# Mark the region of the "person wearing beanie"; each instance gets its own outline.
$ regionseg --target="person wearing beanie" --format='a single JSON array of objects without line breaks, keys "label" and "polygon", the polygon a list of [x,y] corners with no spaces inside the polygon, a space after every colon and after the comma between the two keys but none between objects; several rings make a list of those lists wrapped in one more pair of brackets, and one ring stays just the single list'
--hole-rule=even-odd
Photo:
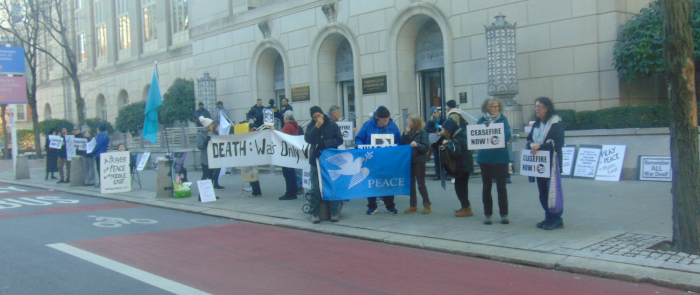
[{"label": "person wearing beanie", "polygon": [[[461,130],[462,128],[458,125],[456,121],[451,118],[444,121],[442,135],[446,138],[440,147],[442,163],[445,170],[455,177],[454,185],[456,193],[462,207],[454,212],[456,217],[462,217],[473,216],[473,212],[468,197],[468,183],[470,174],[473,170],[473,159],[472,152],[468,149],[466,133]],[[455,167],[454,170],[449,167]]]},{"label": "person wearing beanie", "polygon": [[[217,169],[209,169],[208,156],[208,144],[211,138],[215,125],[211,119],[201,116],[200,115],[199,122],[204,128],[199,130],[197,136],[197,147],[200,151],[200,163],[202,167],[202,176],[201,180],[212,179],[212,174]],[[218,186],[218,181],[214,181],[213,184],[215,190],[220,190],[224,188]],[[216,177],[218,178],[218,174]]]},{"label": "person wearing beanie", "polygon": [[[97,170],[98,179],[100,179],[100,155],[106,152],[109,145],[110,139],[108,134],[106,130],[106,126],[103,122],[98,126],[99,134],[96,136],[95,141],[96,143],[94,148],[90,155],[95,157],[95,161]],[[95,187],[99,187],[99,184],[95,184]]]},{"label": "person wearing beanie", "polygon": [[[356,135],[355,140],[355,145],[362,145],[371,144],[371,134],[394,134],[394,143],[398,145],[401,143],[401,133],[397,125],[390,119],[390,112],[385,106],[379,106],[374,113],[372,119],[366,121],[360,130]],[[398,213],[394,203],[394,196],[384,196],[383,199],[385,203],[387,212],[394,214]],[[375,214],[377,210],[377,197],[368,197],[368,209],[366,213],[369,215]]]},{"label": "person wearing beanie", "polygon": [[[323,113],[322,109],[317,106],[310,107],[310,113],[313,120],[308,126],[304,136],[305,141],[310,144],[309,156],[311,188],[310,195],[310,210],[312,223],[319,223],[320,220],[318,216],[320,212],[321,199],[319,181],[319,173],[316,161],[320,157],[322,149],[332,148],[336,148],[344,142],[340,129],[336,123]],[[328,201],[329,205],[331,218],[331,222],[339,222],[340,201]]]},{"label": "person wearing beanie", "polygon": [[[66,126],[61,126],[61,132],[59,135],[63,138],[63,142],[59,150],[58,167],[60,178],[57,183],[68,183],[70,179],[70,163],[67,158],[66,142],[65,137],[68,133],[68,130]],[[66,173],[64,173],[64,166],[66,169]]]},{"label": "person wearing beanie", "polygon": [[211,114],[208,110],[204,108],[204,106],[203,102],[199,102],[198,105],[198,109],[196,110],[195,111],[193,115],[194,121],[197,127],[202,127],[201,123],[199,119],[200,117],[211,118]]}]

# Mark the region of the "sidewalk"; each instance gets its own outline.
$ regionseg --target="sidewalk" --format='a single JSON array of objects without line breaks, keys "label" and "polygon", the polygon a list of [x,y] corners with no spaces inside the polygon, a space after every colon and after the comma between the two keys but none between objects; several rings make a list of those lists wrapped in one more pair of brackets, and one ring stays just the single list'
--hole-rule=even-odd
[{"label": "sidewalk", "polygon": [[[455,218],[453,209],[460,207],[453,186],[449,183],[445,192],[438,181],[427,180],[433,213],[428,215],[402,213],[408,206],[408,196],[396,196],[398,215],[389,214],[380,206],[378,213],[370,216],[365,214],[367,200],[354,199],[344,204],[340,223],[311,224],[309,215],[302,212],[303,197],[289,202],[276,199],[284,194],[284,181],[281,173],[260,175],[263,198],[250,198],[248,191],[243,198],[240,174],[223,176],[219,184],[227,188],[216,193],[222,199],[209,203],[198,203],[196,185],[193,185],[193,197],[182,199],[155,199],[155,171],[149,170],[140,171],[143,188],[136,186],[131,193],[103,195],[95,187],[75,187],[44,180],[43,168],[31,169],[31,180],[14,181],[12,171],[0,171],[0,182],[37,187],[193,212],[270,225],[287,227],[472,256],[540,267],[646,283],[700,292],[700,258],[695,255],[647,249],[660,241],[670,240],[672,232],[670,183],[633,181],[607,182],[582,179],[563,179],[565,200],[564,229],[551,231],[536,229],[535,224],[543,219],[544,214],[538,200],[537,185],[528,182],[526,177],[514,175],[508,187],[511,225],[499,224],[500,219],[495,213],[493,225],[483,225],[483,207],[481,199],[481,178],[470,179],[469,195],[475,215],[467,218]],[[201,177],[201,172],[190,169],[189,180],[196,181]],[[494,212],[498,212],[497,203],[494,199]],[[492,193],[496,199],[495,185]]]}]

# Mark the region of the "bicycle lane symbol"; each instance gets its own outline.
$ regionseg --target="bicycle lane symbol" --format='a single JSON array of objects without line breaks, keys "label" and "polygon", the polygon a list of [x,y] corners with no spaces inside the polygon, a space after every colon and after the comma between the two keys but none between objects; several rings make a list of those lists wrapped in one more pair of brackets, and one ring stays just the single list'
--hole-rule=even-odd
[{"label": "bicycle lane symbol", "polygon": [[153,224],[158,223],[158,221],[149,219],[141,219],[137,218],[128,220],[123,218],[113,217],[100,217],[92,215],[88,218],[95,218],[94,226],[108,228],[116,228],[124,226],[122,225],[137,224]]}]

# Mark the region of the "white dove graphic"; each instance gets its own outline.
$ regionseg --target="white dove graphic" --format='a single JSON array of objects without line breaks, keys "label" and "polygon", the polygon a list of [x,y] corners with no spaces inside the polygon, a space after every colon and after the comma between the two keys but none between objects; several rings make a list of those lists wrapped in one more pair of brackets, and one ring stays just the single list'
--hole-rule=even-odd
[{"label": "white dove graphic", "polygon": [[348,189],[358,184],[363,180],[370,174],[370,170],[362,165],[366,159],[364,157],[360,157],[356,159],[353,159],[353,155],[350,153],[340,153],[325,160],[340,168],[340,170],[329,170],[329,174],[332,180],[334,181],[342,175],[352,175]]}]

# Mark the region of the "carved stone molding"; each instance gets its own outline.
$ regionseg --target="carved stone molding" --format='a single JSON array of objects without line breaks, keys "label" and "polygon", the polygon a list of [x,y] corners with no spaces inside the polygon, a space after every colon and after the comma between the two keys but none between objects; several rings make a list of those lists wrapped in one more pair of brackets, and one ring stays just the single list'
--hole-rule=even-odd
[{"label": "carved stone molding", "polygon": [[328,23],[333,23],[337,21],[337,13],[335,7],[335,3],[337,2],[332,2],[326,4],[322,6],[322,10],[324,13],[328,21]]},{"label": "carved stone molding", "polygon": [[265,39],[270,38],[271,34],[271,31],[269,26],[269,22],[270,21],[266,20],[259,23],[258,26],[262,33]]}]

